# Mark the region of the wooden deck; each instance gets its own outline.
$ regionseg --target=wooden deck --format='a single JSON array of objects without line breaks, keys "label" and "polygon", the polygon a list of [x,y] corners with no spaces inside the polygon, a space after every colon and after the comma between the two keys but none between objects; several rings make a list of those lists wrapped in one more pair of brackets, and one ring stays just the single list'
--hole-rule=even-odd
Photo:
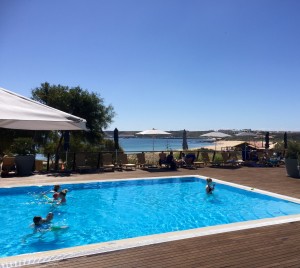
[{"label": "wooden deck", "polygon": [[[76,258],[42,264],[33,265],[29,267],[58,267],[62,268],[73,267],[300,267],[300,222],[296,222],[257,228],[199,237],[157,244]],[[94,180],[114,178],[128,178],[187,175],[194,174],[207,176],[285,195],[300,198],[300,180],[290,178],[286,176],[285,168],[281,167],[273,168],[252,168],[244,167],[237,169],[226,169],[205,167],[197,170],[188,170],[182,169],[171,172],[166,172],[128,171],[87,175],[78,175],[65,178],[56,177],[36,176],[25,178],[15,178],[1,179],[0,186],[24,184],[59,183],[66,180],[69,182],[83,180]]]}]

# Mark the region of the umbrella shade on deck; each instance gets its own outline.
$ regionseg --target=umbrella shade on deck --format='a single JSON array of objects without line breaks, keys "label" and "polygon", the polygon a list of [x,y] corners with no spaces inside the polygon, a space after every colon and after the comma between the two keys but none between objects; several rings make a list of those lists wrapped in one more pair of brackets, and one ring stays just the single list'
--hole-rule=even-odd
[{"label": "umbrella shade on deck", "polygon": [[187,135],[185,128],[183,131],[183,138],[182,149],[184,150],[188,150]]},{"label": "umbrella shade on deck", "polygon": [[82,118],[72,115],[35,101],[17,94],[6,89],[0,88],[0,98],[1,102],[0,109],[0,128],[32,130],[87,130],[86,125],[86,120]]}]

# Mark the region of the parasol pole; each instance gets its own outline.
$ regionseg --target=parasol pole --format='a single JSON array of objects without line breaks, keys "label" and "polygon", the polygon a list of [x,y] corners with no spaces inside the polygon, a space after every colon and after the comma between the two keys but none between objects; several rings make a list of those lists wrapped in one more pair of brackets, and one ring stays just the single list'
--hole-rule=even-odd
[{"label": "parasol pole", "polygon": [[153,142],[153,154],[152,159],[153,157],[152,161],[154,166],[155,161],[154,163],[154,135],[152,136],[153,140],[152,138]]}]

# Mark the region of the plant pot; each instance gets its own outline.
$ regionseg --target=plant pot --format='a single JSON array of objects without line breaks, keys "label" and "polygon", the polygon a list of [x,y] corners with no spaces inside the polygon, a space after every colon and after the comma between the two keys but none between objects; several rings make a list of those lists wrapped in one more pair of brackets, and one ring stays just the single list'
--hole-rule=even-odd
[{"label": "plant pot", "polygon": [[35,157],[34,155],[17,155],[15,159],[17,174],[19,176],[28,176],[32,175],[34,169]]},{"label": "plant pot", "polygon": [[296,178],[300,178],[298,166],[298,160],[296,159],[290,159],[286,158],[285,160],[285,164],[287,175],[290,177]]}]

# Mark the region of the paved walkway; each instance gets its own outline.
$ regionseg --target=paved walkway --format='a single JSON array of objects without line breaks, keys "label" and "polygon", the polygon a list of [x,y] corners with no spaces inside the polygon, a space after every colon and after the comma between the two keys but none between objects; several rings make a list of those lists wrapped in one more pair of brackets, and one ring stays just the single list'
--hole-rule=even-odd
[{"label": "paved walkway", "polygon": [[[264,227],[186,239],[139,247],[59,261],[55,261],[43,264],[33,265],[31,267],[50,267],[57,266],[61,268],[74,267],[300,267],[300,222],[294,222]],[[197,170],[178,169],[178,171],[150,172],[141,170],[133,171],[113,172],[85,175],[73,175],[69,177],[60,177],[40,175],[24,178],[8,178],[0,180],[0,187],[39,184],[53,184],[66,182],[87,181],[107,179],[134,178],[149,177],[176,176],[194,174],[207,176],[256,188],[294,197],[300,199],[300,180],[287,177],[284,167],[270,168],[252,168],[244,167],[237,169],[226,169],[205,167]]]}]

